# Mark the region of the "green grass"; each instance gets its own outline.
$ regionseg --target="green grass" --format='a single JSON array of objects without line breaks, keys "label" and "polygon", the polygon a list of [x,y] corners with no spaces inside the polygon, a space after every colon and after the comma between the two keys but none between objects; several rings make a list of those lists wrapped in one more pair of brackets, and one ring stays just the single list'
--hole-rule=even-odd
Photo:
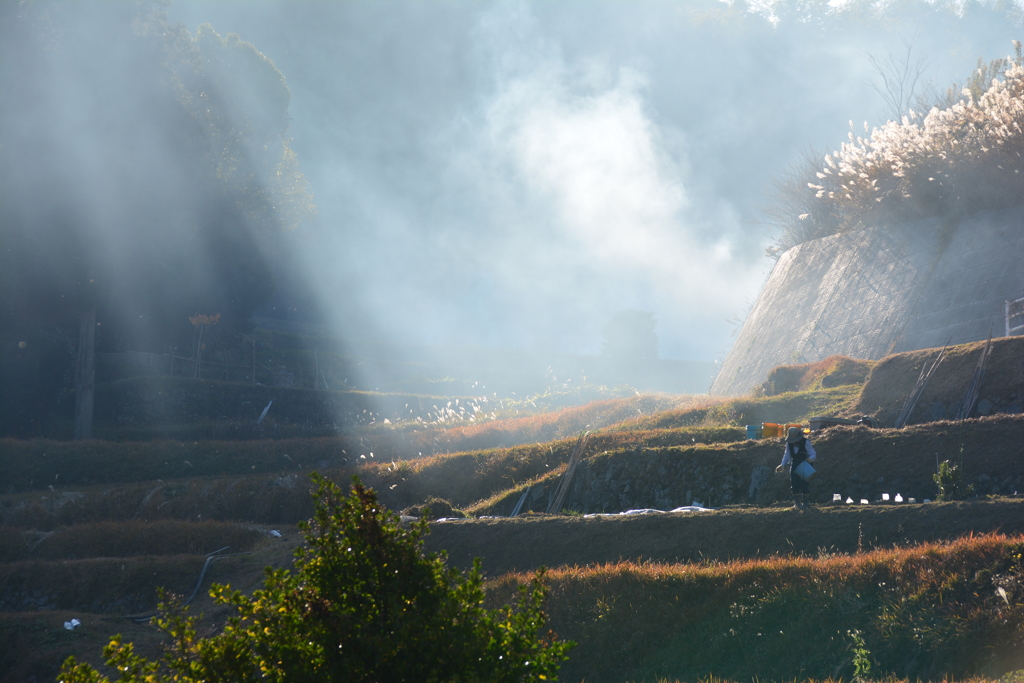
[{"label": "green grass", "polygon": [[32,490],[46,490],[51,486],[58,490],[100,483],[117,484],[163,479],[297,472],[318,468],[331,468],[342,466],[346,448],[358,449],[340,437],[329,438],[243,441],[172,441],[116,442],[94,440],[82,442],[0,439],[0,480],[8,493]]},{"label": "green grass", "polygon": [[[342,482],[357,470],[394,510],[421,503],[429,496],[441,497],[459,507],[481,509],[481,501],[497,500],[558,470],[567,459],[576,431],[608,425],[591,436],[590,453],[705,444],[724,444],[744,440],[744,422],[789,421],[849,404],[859,387],[851,386],[755,399],[712,402],[682,410],[655,412],[684,399],[692,407],[695,399],[640,397],[603,401],[546,414],[445,429],[435,425],[404,437],[418,442],[373,441],[372,434],[388,435],[387,430],[365,428],[345,437],[244,441],[200,441],[82,442],[0,439],[0,477],[8,493],[0,499],[0,513],[8,523],[52,530],[56,525],[86,521],[141,519],[206,519],[293,523],[309,512],[305,478],[312,469],[330,473]],[[417,458],[426,447],[462,452]],[[496,443],[530,443],[497,449]],[[44,493],[17,496],[34,490]]]},{"label": "green grass", "polygon": [[252,524],[236,524],[210,521],[200,522],[173,520],[158,520],[150,522],[132,520],[119,522],[109,521],[79,524],[58,528],[51,532],[0,525],[0,563],[33,560],[55,561],[107,557],[130,557],[148,555],[206,554],[229,546],[232,553],[251,549],[258,540],[266,536],[264,531]]},{"label": "green grass", "polygon": [[654,429],[693,426],[741,426],[749,424],[774,423],[806,423],[810,417],[820,415],[832,415],[848,411],[853,407],[861,392],[861,385],[853,384],[829,388],[785,393],[776,396],[723,399],[711,399],[692,407],[662,412],[647,418],[637,420],[633,427],[637,429]]},{"label": "green grass", "polygon": [[0,496],[0,520],[5,525],[50,532],[62,526],[109,521],[204,520],[250,522],[262,524],[290,524],[307,518],[313,513],[306,474],[288,474],[160,480],[114,485],[103,484],[55,492],[30,492]]}]

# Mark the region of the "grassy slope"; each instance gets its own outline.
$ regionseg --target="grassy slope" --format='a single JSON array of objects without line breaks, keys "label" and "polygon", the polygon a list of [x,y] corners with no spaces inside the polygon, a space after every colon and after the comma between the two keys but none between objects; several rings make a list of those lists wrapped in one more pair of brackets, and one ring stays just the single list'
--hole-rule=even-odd
[{"label": "grassy slope", "polygon": [[[586,679],[589,683],[653,680],[661,676],[693,681],[711,674],[734,680],[852,677],[851,629],[860,631],[875,663],[874,673],[929,680],[981,672],[992,676],[1024,666],[1024,538],[993,535],[937,544],[813,558],[776,558],[736,562],[671,565],[626,563],[556,569],[547,576],[552,589],[547,608],[556,633],[580,643],[563,672],[565,681]],[[491,583],[490,600],[501,602],[529,575],[508,575]]]},{"label": "grassy slope", "polygon": [[766,422],[783,423],[806,423],[810,416],[835,414],[850,408],[860,395],[861,385],[846,385],[837,387],[796,392],[789,392],[779,395],[760,398],[710,399],[705,404],[660,413],[651,417],[638,420],[628,427],[639,429],[653,429],[712,424],[740,426],[750,424],[759,425]]},{"label": "grassy slope", "polygon": [[[906,397],[911,393],[923,367],[932,363],[940,352],[938,348],[889,355],[876,363],[853,408],[854,414],[868,414],[876,416],[885,424],[892,424],[903,407]],[[950,418],[964,396],[976,370],[985,342],[976,342],[949,347],[944,358],[925,387],[909,420],[909,424],[921,423],[941,418],[932,414],[932,410],[940,410]],[[979,391],[979,399],[988,399],[1001,407],[1019,412],[1024,406],[1024,336],[993,339],[991,353]]]},{"label": "grassy slope", "polygon": [[[385,442],[395,439],[386,428],[352,436],[253,441],[202,441],[88,442],[0,439],[0,474],[8,493],[102,483],[127,483],[151,480],[295,472],[351,466],[364,461],[358,456],[373,453],[371,472],[389,464],[372,464],[394,458],[419,460],[409,466],[425,475],[432,466],[451,471],[456,460],[441,458],[418,459],[413,449],[444,442],[443,451],[456,451],[452,457],[474,466],[461,468],[461,477],[478,470],[482,461],[486,471],[507,468],[501,480],[507,485],[544,473],[540,465],[559,465],[566,441],[557,441],[584,429],[596,429],[603,425],[611,434],[600,434],[592,443],[595,452],[641,444],[657,446],[718,442],[743,439],[743,432],[721,426],[770,421],[798,421],[848,403],[854,399],[857,387],[842,387],[760,399],[740,399],[706,404],[648,415],[666,402],[653,396],[611,400],[562,410],[552,414],[501,420],[469,426],[434,425],[403,436],[408,441],[398,453]],[[493,494],[497,489],[464,494],[438,491],[432,495],[457,498],[464,505]],[[531,462],[529,471],[518,472],[517,463]],[[707,427],[707,430],[680,430],[686,427]],[[418,502],[406,497],[402,504]],[[515,449],[515,444],[535,444]],[[388,486],[394,483],[382,474]]]},{"label": "grassy slope", "polygon": [[[306,476],[311,468],[283,460],[278,452],[286,448],[304,459],[314,459],[324,446],[320,440],[303,440],[299,443],[267,442],[247,453],[234,442],[221,442],[208,461],[194,460],[213,475],[161,479],[166,452],[150,442],[133,451],[125,444],[89,444],[96,447],[93,457],[80,456],[69,444],[56,443],[62,450],[55,453],[47,447],[57,442],[30,442],[24,446],[36,449],[21,460],[20,479],[11,475],[11,484],[54,480],[53,470],[61,474],[53,491],[31,483],[33,490],[0,495],[0,519],[6,525],[50,531],[62,525],[115,520],[213,520],[294,523],[311,515]],[[324,471],[343,484],[355,473],[380,492],[383,501],[394,509],[402,509],[435,495],[465,507],[498,491],[502,495],[522,481],[557,468],[568,458],[571,440],[554,443],[431,457],[413,462],[384,463],[353,467],[329,467]],[[601,448],[632,447],[638,437],[661,443],[709,443],[738,439],[739,429],[679,429],[650,433],[598,435],[592,442]],[[75,473],[89,474],[92,484],[75,486]],[[96,483],[97,472],[108,472],[112,482]],[[274,469],[274,462],[289,462],[289,470]]]},{"label": "grassy slope", "polygon": [[[43,606],[16,611],[0,610],[0,681],[7,683],[54,680],[62,661],[70,654],[97,667],[115,680],[118,673],[103,666],[101,650],[115,633],[121,633],[142,654],[154,660],[161,655],[162,637],[152,626],[123,618],[126,613],[150,612],[156,605],[156,585],[187,597],[192,592],[205,560],[204,553],[219,549],[225,541],[246,538],[246,544],[221,553],[242,552],[249,553],[225,557],[210,564],[203,585],[191,607],[194,613],[205,615],[202,628],[212,628],[223,623],[228,614],[206,595],[211,582],[227,583],[247,593],[261,586],[264,566],[288,567],[298,538],[294,527],[281,527],[281,539],[263,534],[252,543],[244,528],[226,530],[223,526],[194,523],[189,535],[199,551],[191,552],[174,543],[163,552],[145,556],[96,558],[51,562],[35,561],[0,564],[1,585],[21,584],[47,603]],[[107,538],[109,527],[85,525],[80,529],[107,548],[117,540]],[[48,551],[51,555],[75,548],[54,540]],[[73,631],[65,630],[62,623],[76,617],[82,625]],[[180,539],[188,525],[180,525],[175,533]],[[134,533],[146,533],[137,527]]]},{"label": "grassy slope", "polygon": [[[907,553],[746,561],[730,564],[623,564],[557,571],[549,611],[561,634],[584,642],[565,671],[564,680],[612,681],[659,676],[690,679],[711,673],[740,680],[753,676],[850,676],[847,627],[861,628],[881,670],[906,675],[994,670],[1012,664],[1006,658],[994,664],[983,657],[1022,635],[1017,611],[994,612],[993,579],[1008,573],[1010,603],[1024,603],[1014,551],[1005,539],[984,539],[957,552],[960,559],[929,564],[923,592],[892,573],[915,557],[934,558],[946,553],[941,547],[901,551]],[[96,662],[105,635],[124,629],[92,608],[110,612],[152,604],[153,575],[175,590],[189,590],[205,553],[228,544],[257,553],[215,562],[215,577],[248,591],[257,584],[260,565],[287,563],[286,543],[255,533],[249,523],[281,524],[310,516],[311,509],[303,473],[342,457],[339,439],[297,439],[285,441],[70,445],[53,442],[0,442],[0,472],[14,492],[0,496],[3,585],[16,600],[39,593],[49,612],[0,612],[0,637],[18,646],[0,658],[0,680],[25,680],[31,672],[47,678],[66,653],[77,652]],[[453,449],[477,444],[479,450],[394,463],[371,463],[358,470],[394,508],[433,494],[465,505],[489,496],[506,496],[525,479],[548,476],[565,460],[571,440],[535,443],[597,425],[608,425],[593,437],[594,452],[627,456],[640,448],[656,451],[704,443],[728,458],[748,448],[777,450],[777,443],[723,445],[741,438],[745,423],[801,421],[814,414],[854,410],[861,390],[855,385],[769,397],[693,404],[654,416],[643,414],[665,404],[632,399],[564,411],[556,415],[469,425],[437,424],[418,428],[420,442]],[[787,554],[830,546],[845,549],[858,537],[885,543],[893,524],[874,527],[848,520],[877,508],[822,510],[818,525],[796,524],[812,532],[804,541],[780,546],[769,531],[785,528],[790,511],[752,510],[716,514],[739,516],[735,521],[690,520],[722,527],[703,532],[722,545],[721,557],[745,556],[735,549],[754,542]],[[587,535],[529,534],[516,540],[495,532],[492,539],[515,558],[539,550],[582,551],[555,563],[609,561],[626,554]],[[939,522],[947,505],[887,510],[905,518],[895,523],[896,542],[955,536],[967,530],[998,528],[998,513],[987,527],[976,514],[957,515],[960,525]],[[869,454],[899,440],[940,448],[950,445],[955,424],[901,431],[836,430],[824,440],[830,449],[858,448]],[[614,536],[648,549],[669,542],[659,559],[693,559],[685,543],[674,547],[667,516],[636,521],[653,527],[649,533],[623,532]],[[814,623],[827,623],[830,630],[795,669],[786,659],[793,632],[810,631]],[[402,434],[404,430],[378,424],[364,430],[362,448],[379,448],[383,434]],[[509,576],[491,583],[492,599],[500,599],[517,579]],[[89,627],[66,633],[59,625],[70,616],[84,617]],[[152,633],[123,623],[153,652]],[[788,619],[796,621],[777,639],[770,628]],[[698,555],[709,546],[690,534],[690,547]],[[492,448],[506,438],[535,445]],[[340,467],[331,472],[345,480],[354,468]],[[467,526],[439,524],[436,535]],[[196,520],[241,520],[245,522],[218,525]],[[829,534],[842,536],[842,543],[821,543]],[[903,637],[895,656],[886,643]],[[970,422],[981,427],[1009,419]],[[943,631],[945,622],[965,626]]]}]

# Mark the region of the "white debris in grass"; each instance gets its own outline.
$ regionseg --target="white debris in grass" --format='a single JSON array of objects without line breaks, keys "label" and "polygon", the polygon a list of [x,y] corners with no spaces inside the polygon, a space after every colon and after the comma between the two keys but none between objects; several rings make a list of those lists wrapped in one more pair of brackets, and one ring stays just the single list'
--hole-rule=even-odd
[{"label": "white debris in grass", "polygon": [[646,514],[655,514],[653,513],[663,514],[667,512],[673,513],[710,511],[714,509],[697,505],[686,506],[678,507],[668,511],[648,508],[627,510],[627,511],[616,513],[594,513],[583,515],[586,518],[617,516],[630,516]]}]

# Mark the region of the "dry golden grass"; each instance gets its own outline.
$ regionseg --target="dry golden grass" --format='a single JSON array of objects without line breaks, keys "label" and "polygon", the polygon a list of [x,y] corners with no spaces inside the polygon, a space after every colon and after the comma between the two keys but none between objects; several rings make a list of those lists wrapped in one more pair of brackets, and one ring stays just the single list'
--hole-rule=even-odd
[{"label": "dry golden grass", "polygon": [[[776,680],[848,678],[852,675],[851,630],[861,632],[879,677],[898,676],[935,680],[950,677],[993,676],[1024,666],[1024,538],[992,534],[945,542],[856,554],[680,564],[620,562],[597,566],[560,568],[550,571],[548,612],[557,634],[580,643],[564,670],[567,679],[598,681],[677,679],[699,680],[713,674],[731,680]],[[494,600],[505,599],[528,574],[502,576],[488,584]]]},{"label": "dry golden grass", "polygon": [[[686,564],[619,562],[596,566],[566,567],[549,570],[546,576],[553,586],[563,582],[604,582],[626,579],[642,582],[677,580],[699,583],[708,582],[736,585],[754,585],[764,588],[837,581],[868,580],[884,571],[917,595],[939,587],[945,575],[979,563],[986,565],[1009,552],[1024,552],[1024,537],[1008,537],[1002,534],[988,534],[902,548],[877,549],[857,554],[828,554],[818,557],[782,556],[734,561],[713,561]],[[500,581],[528,581],[530,574],[509,574]]]},{"label": "dry golden grass", "polygon": [[544,442],[567,438],[583,430],[595,430],[614,425],[626,424],[666,409],[692,405],[703,399],[695,397],[659,395],[643,395],[603,400],[550,412],[488,420],[470,423],[462,422],[453,425],[441,423],[427,425],[414,432],[406,432],[407,447],[422,453],[450,453],[489,448]]},{"label": "dry golden grass", "polygon": [[[567,439],[550,443],[428,457],[418,460],[379,462],[374,460],[365,465],[339,467],[335,458],[326,468],[303,466],[303,470],[183,478],[179,477],[87,486],[69,484],[44,490],[0,495],[0,518],[6,525],[50,531],[59,527],[90,522],[132,520],[191,520],[250,521],[260,523],[294,523],[312,514],[307,475],[314,468],[345,484],[354,473],[379,492],[383,503],[396,510],[423,502],[429,495],[445,499],[462,508],[559,468],[567,459],[573,440]],[[731,442],[743,438],[740,429],[694,429],[596,434],[591,441],[592,452],[633,448],[639,444],[662,446]],[[253,456],[260,469],[270,468],[272,460],[284,462],[279,453],[287,448],[299,458],[305,441],[261,443],[262,458]],[[34,473],[52,480],[45,462],[63,473],[67,462],[50,453],[44,463],[34,465]],[[121,454],[121,444],[109,444],[110,451],[103,451],[104,444],[90,444],[101,462]],[[87,457],[75,464],[83,472],[90,471]],[[133,476],[153,475],[143,463]],[[158,448],[149,457],[158,464],[162,453]],[[314,449],[322,447],[321,440],[312,440]],[[143,452],[152,444],[135,444]],[[243,459],[236,468],[225,468],[245,471]],[[37,448],[54,444],[30,442]]]},{"label": "dry golden grass", "polygon": [[[390,507],[403,508],[422,501],[430,494],[449,500],[458,507],[480,507],[479,502],[495,495],[506,495],[509,490],[559,471],[568,458],[575,439],[568,438],[545,443],[431,456],[417,460],[392,463],[371,463],[360,469],[360,477],[381,492],[382,498]],[[738,428],[718,427],[707,428],[699,427],[640,431],[636,430],[619,430],[598,432],[589,439],[587,455],[609,451],[632,450],[638,447],[688,446],[698,444],[719,444],[740,441],[746,434]]]},{"label": "dry golden grass", "polygon": [[346,436],[247,441],[182,441],[174,440],[127,442],[100,441],[71,442],[42,439],[30,440],[0,439],[0,479],[8,493],[31,490],[61,489],[98,483],[119,484],[160,479],[170,479],[323,470],[398,460],[413,460],[436,453],[452,453],[547,442],[571,436],[582,429],[594,429],[648,415],[684,400],[677,397],[640,396],[598,402],[545,414],[467,424],[422,424],[413,429],[378,426],[355,428]]},{"label": "dry golden grass", "polygon": [[851,128],[848,142],[822,159],[807,158],[790,177],[781,181],[769,214],[783,225],[785,233],[773,252],[778,253],[804,241],[853,230],[866,225],[891,225],[938,217],[930,229],[940,231],[948,227],[948,221],[977,212],[1015,205],[1021,196],[1024,105],[1024,69],[1020,43],[1015,43],[1016,56],[980,66],[974,77],[988,72],[988,83],[975,82],[971,97],[962,98],[958,86],[949,100],[923,113],[910,111],[899,121],[890,121],[869,131],[865,122],[864,138]]}]

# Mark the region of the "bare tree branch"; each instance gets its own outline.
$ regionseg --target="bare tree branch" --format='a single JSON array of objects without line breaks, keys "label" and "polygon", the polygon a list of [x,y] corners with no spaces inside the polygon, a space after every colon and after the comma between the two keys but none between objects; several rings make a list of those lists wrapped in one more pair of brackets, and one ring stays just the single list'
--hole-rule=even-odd
[{"label": "bare tree branch", "polygon": [[923,85],[921,82],[930,62],[923,57],[915,57],[914,52],[916,38],[904,42],[905,51],[897,56],[890,52],[883,57],[869,54],[867,56],[875,72],[871,83],[876,92],[882,97],[886,105],[884,115],[888,120],[899,121],[906,115],[914,103],[917,89]]}]

